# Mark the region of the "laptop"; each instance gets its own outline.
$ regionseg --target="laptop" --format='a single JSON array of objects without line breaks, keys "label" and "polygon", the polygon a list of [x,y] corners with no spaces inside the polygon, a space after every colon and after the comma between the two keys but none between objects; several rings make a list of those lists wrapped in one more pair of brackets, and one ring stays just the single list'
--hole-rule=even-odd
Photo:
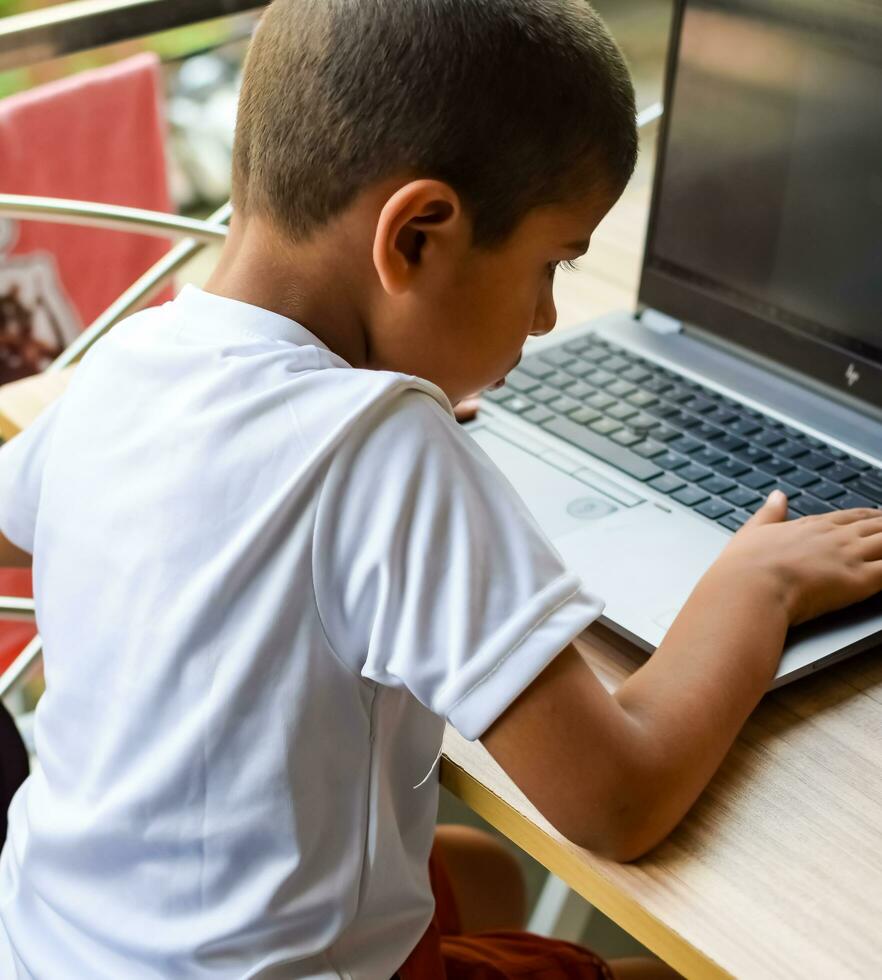
[{"label": "laptop", "polygon": [[[647,651],[657,647],[699,578],[774,487],[789,494],[791,518],[857,506],[882,507],[882,98],[882,7],[859,0],[677,0],[673,18],[663,118],[637,311],[609,315],[563,333],[530,341],[505,386],[485,393],[482,413],[467,429],[507,476],[570,567],[607,603],[601,621]],[[882,596],[791,630],[774,687],[882,642]]]}]

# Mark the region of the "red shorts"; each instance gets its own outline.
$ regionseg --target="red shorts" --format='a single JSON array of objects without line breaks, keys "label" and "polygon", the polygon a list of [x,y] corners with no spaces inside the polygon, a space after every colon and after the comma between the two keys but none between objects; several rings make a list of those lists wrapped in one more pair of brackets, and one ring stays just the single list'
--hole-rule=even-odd
[{"label": "red shorts", "polygon": [[498,931],[467,935],[461,934],[454,895],[437,847],[434,847],[428,867],[436,906],[435,914],[425,934],[398,972],[399,980],[508,980],[514,978],[528,980],[614,980],[609,967],[597,956],[584,948],[564,941],[549,939],[521,932]]}]

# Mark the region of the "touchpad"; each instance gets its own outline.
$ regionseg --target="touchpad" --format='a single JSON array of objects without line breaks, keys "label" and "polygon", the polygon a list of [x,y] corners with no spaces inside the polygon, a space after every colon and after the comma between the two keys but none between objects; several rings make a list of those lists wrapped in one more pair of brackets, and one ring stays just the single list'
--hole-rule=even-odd
[{"label": "touchpad", "polygon": [[601,492],[546,462],[538,456],[520,448],[488,428],[482,426],[469,429],[470,435],[503,472],[524,500],[534,517],[547,535],[553,538],[609,518],[620,510],[620,504]]}]

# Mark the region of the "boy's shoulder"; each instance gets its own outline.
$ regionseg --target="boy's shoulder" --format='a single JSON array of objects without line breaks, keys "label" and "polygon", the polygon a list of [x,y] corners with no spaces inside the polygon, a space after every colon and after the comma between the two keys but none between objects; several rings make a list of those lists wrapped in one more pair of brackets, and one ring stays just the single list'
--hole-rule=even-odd
[{"label": "boy's shoulder", "polygon": [[347,368],[343,369],[330,368],[325,377],[327,394],[331,400],[328,412],[318,424],[321,431],[315,434],[318,439],[339,437],[336,447],[342,457],[349,460],[371,458],[382,467],[398,469],[405,464],[411,466],[430,456],[458,455],[471,441],[456,420],[451,404],[445,393],[433,383],[419,377],[392,371]]}]

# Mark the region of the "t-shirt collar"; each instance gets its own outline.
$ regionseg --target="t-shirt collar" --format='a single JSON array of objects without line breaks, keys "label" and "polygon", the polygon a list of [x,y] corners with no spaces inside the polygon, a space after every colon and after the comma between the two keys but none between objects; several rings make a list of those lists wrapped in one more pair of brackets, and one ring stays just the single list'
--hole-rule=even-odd
[{"label": "t-shirt collar", "polygon": [[275,340],[285,341],[300,346],[314,346],[329,352],[339,358],[325,343],[299,323],[282,315],[245,302],[211,293],[191,284],[186,284],[174,301],[175,308],[193,322],[221,324],[249,334]]}]

